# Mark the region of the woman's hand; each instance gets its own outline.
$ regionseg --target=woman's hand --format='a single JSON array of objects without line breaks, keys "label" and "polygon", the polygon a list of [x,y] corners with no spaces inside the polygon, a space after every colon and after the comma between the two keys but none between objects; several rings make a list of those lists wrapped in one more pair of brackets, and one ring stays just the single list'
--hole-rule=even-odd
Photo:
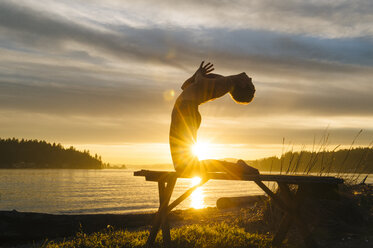
[{"label": "woman's hand", "polygon": [[203,76],[205,76],[214,70],[213,66],[214,65],[210,63],[210,62],[205,65],[204,66],[204,61],[202,61],[199,68],[198,69],[195,74],[199,74],[199,73]]},{"label": "woman's hand", "polygon": [[206,77],[208,74],[214,70],[213,66],[210,62],[205,65],[204,66],[204,61],[202,61],[199,67],[195,73],[194,72],[193,76],[185,81],[181,88],[184,90],[185,89],[192,84],[198,81],[200,77]]},{"label": "woman's hand", "polygon": [[210,62],[205,65],[204,66],[204,61],[202,61],[199,68],[198,69],[193,76],[194,82],[196,82],[200,81],[201,77],[206,77],[211,72],[214,70],[213,66]]}]

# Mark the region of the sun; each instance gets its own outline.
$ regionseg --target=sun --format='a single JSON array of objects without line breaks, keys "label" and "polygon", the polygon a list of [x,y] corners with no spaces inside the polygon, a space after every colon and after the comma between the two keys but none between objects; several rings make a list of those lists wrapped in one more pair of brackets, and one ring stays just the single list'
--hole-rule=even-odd
[{"label": "sun", "polygon": [[196,142],[192,147],[192,153],[196,156],[197,156],[199,160],[201,160],[209,158],[211,154],[210,150],[210,146],[208,142]]},{"label": "sun", "polygon": [[201,178],[199,177],[193,177],[191,182],[192,186],[196,186],[197,185],[201,182]]}]

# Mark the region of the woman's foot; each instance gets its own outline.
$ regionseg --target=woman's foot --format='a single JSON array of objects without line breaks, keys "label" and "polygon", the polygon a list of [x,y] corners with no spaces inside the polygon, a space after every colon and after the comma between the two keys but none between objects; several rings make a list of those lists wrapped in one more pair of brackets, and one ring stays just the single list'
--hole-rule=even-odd
[{"label": "woman's foot", "polygon": [[258,169],[255,168],[248,165],[242,160],[241,159],[236,162],[236,163],[239,167],[240,165],[240,170],[242,174],[249,174],[258,175],[259,173]]}]

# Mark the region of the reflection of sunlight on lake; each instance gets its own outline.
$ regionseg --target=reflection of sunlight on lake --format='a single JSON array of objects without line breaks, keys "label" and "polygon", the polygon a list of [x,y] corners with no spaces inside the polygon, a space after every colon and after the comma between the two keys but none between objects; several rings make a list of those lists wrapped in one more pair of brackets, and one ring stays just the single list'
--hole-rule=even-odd
[{"label": "reflection of sunlight on lake", "polygon": [[[200,187],[198,187],[191,195],[191,207],[196,209],[200,209],[204,207],[204,198],[203,189]],[[201,179],[202,178],[197,177],[193,177],[191,182],[191,186],[194,186],[200,183]]]}]

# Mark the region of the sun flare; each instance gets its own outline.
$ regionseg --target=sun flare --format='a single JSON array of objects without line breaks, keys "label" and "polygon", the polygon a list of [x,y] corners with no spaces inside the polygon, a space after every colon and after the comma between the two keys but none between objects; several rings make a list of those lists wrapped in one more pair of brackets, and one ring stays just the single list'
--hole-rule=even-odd
[{"label": "sun flare", "polygon": [[192,186],[196,186],[197,185],[201,182],[201,178],[199,177],[193,177],[191,182]]},{"label": "sun flare", "polygon": [[192,147],[192,153],[196,156],[197,156],[199,160],[207,159],[207,158],[211,157],[210,144],[207,142],[196,142]]}]

